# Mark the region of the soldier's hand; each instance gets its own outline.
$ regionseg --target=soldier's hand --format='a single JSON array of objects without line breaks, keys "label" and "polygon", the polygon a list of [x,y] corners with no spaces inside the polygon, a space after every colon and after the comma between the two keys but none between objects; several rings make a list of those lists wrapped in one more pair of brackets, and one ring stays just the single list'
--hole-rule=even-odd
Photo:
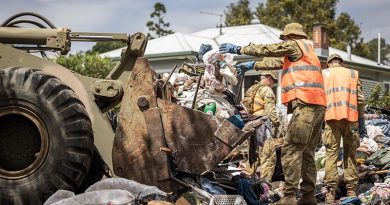
[{"label": "soldier's hand", "polygon": [[245,62],[235,65],[235,66],[237,70],[237,74],[239,75],[243,75],[246,71],[251,70],[254,68],[255,62],[256,61],[247,61],[249,62]]},{"label": "soldier's hand", "polygon": [[224,54],[224,53],[241,54],[240,51],[241,47],[230,43],[224,43],[220,45],[219,49],[220,53]]}]

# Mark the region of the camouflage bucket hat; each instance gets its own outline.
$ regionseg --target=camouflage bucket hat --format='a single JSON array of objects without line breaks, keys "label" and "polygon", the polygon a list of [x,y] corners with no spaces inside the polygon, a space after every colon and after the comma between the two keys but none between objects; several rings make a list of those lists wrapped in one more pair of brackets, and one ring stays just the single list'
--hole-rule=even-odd
[{"label": "camouflage bucket hat", "polygon": [[328,57],[326,62],[329,63],[331,60],[336,59],[340,59],[342,63],[343,61],[343,60],[341,56],[337,54],[333,54]]},{"label": "camouflage bucket hat", "polygon": [[283,31],[281,35],[280,33],[280,39],[283,40],[284,40],[285,36],[292,34],[302,36],[306,38],[307,38],[307,34],[303,31],[303,26],[301,24],[297,23],[290,23],[285,26]]},{"label": "camouflage bucket hat", "polygon": [[276,71],[263,71],[259,74],[263,76],[267,75],[271,76],[274,80],[275,81],[277,81],[277,75]]}]

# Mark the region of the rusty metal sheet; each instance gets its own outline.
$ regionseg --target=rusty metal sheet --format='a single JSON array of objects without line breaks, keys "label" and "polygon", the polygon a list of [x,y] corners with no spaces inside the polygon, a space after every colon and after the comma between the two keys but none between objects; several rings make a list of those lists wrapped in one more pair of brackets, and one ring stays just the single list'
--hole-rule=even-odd
[{"label": "rusty metal sheet", "polygon": [[127,83],[124,87],[124,95],[120,112],[118,126],[116,133],[113,150],[113,164],[115,174],[121,177],[132,179],[141,183],[157,186],[164,191],[170,191],[179,186],[172,181],[173,170],[194,174],[200,174],[215,168],[219,162],[227,156],[236,145],[246,139],[247,135],[228,121],[163,100],[156,97],[156,75],[146,59],[138,58]]},{"label": "rusty metal sheet", "polygon": [[[160,147],[165,147],[165,141],[159,112],[157,106],[153,82],[155,81],[155,73],[145,58],[138,58],[136,62],[127,84],[124,88],[124,94],[119,115],[119,120],[113,147],[113,159],[114,173],[119,176],[137,181],[149,185],[159,186],[159,182],[170,179],[168,158],[166,153],[160,151]],[[140,110],[138,103],[140,96],[144,101],[148,109]]]},{"label": "rusty metal sheet", "polygon": [[169,148],[173,150],[173,154],[175,166],[177,166],[176,170],[179,171],[194,174],[201,174],[214,168],[231,152],[233,148],[247,138],[247,134],[236,127],[228,121],[217,117],[208,115],[204,113],[171,103],[161,99],[157,99],[159,110],[160,108],[166,141]]}]

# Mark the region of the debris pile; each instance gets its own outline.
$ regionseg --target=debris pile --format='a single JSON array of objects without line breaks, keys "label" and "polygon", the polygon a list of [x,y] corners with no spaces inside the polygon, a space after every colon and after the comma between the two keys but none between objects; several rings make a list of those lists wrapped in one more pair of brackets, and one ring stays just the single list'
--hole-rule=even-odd
[{"label": "debris pile", "polygon": [[[368,113],[370,114],[365,114],[365,125],[367,132],[367,136],[362,136],[358,139],[360,144],[356,151],[356,161],[358,166],[359,180],[359,187],[357,190],[358,197],[350,198],[346,198],[346,188],[343,179],[342,149],[340,149],[340,155],[338,163],[339,184],[336,193],[336,195],[341,204],[367,204],[371,205],[378,204],[388,204],[390,200],[390,128],[390,116],[383,114]],[[324,185],[323,177],[325,173],[324,169],[324,165],[326,158],[325,147],[323,146],[318,149],[315,155],[317,171],[317,184],[318,190],[317,194],[319,202],[323,202],[325,199],[326,190],[320,188]]]}]

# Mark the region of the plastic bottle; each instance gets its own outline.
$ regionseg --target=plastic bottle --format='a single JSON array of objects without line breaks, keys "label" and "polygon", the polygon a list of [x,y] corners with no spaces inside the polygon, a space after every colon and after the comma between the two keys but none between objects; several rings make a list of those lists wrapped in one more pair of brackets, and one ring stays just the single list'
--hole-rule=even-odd
[{"label": "plastic bottle", "polygon": [[203,111],[204,113],[212,115],[215,115],[216,111],[216,103],[214,102],[210,102],[208,103],[207,103]]}]

